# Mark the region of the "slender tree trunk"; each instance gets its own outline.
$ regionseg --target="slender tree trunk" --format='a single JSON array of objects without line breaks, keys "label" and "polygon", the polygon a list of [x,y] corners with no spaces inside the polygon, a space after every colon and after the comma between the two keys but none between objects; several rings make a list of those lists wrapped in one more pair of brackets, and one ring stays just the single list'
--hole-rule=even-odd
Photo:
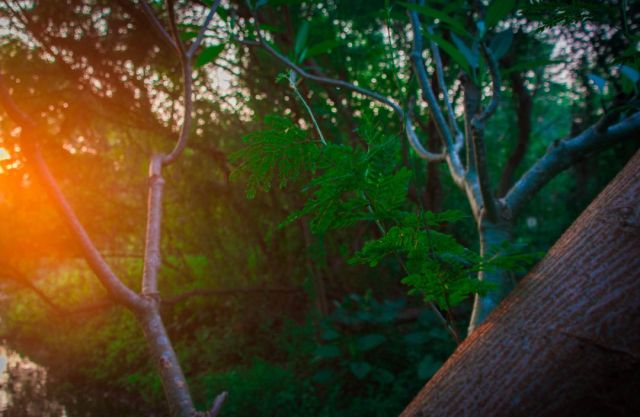
[{"label": "slender tree trunk", "polygon": [[[467,334],[471,334],[477,326],[483,322],[491,311],[508,295],[513,288],[512,283],[507,272],[502,270],[496,271],[480,271],[478,278],[479,280],[493,284],[495,288],[487,294],[480,296],[476,294]],[[510,229],[510,225],[504,221],[493,223],[486,220],[481,220],[478,229],[480,244],[480,255],[484,257],[490,257],[499,253],[504,243],[510,240],[511,236]]]},{"label": "slender tree trunk", "polygon": [[536,268],[519,284],[515,290],[459,348],[402,413],[402,417],[423,416],[640,416],[640,222],[640,151],[562,236]]},{"label": "slender tree trunk", "polygon": [[159,311],[157,300],[147,299],[148,302],[144,309],[137,313],[138,320],[143,330],[149,349],[150,355],[156,368],[160,374],[166,398],[170,408],[171,415],[177,417],[192,417],[195,411],[188,386],[177,357],[167,333]]}]

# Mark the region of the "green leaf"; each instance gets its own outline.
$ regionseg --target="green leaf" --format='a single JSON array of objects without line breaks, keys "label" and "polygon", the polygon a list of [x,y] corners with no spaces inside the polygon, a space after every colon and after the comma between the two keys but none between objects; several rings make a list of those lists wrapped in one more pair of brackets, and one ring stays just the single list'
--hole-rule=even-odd
[{"label": "green leaf", "polygon": [[209,46],[203,49],[196,60],[195,67],[201,67],[209,63],[214,61],[220,54],[224,50],[225,46],[224,44],[215,45]]},{"label": "green leaf", "polygon": [[438,10],[431,8],[427,6],[417,6],[419,5],[403,2],[398,2],[403,6],[408,9],[415,11],[421,14],[432,18],[437,19],[448,26],[457,33],[462,36],[470,36],[468,32],[465,29],[463,23]]},{"label": "green leaf", "polygon": [[436,360],[430,355],[426,355],[423,359],[418,366],[418,374],[419,378],[424,379],[431,378],[437,371],[442,365],[442,362]]},{"label": "green leaf", "polygon": [[340,45],[340,41],[337,39],[333,39],[329,40],[325,40],[308,48],[307,54],[305,55],[309,58],[329,52]]},{"label": "green leaf", "polygon": [[455,46],[443,38],[439,36],[425,31],[423,34],[426,38],[434,42],[444,51],[467,73],[471,72],[470,66],[465,58]]},{"label": "green leaf", "polygon": [[308,21],[303,21],[299,29],[295,39],[294,50],[295,56],[298,58],[306,45],[308,39],[309,31],[310,26]]},{"label": "green leaf", "polygon": [[485,22],[488,28],[492,28],[496,24],[503,19],[515,8],[516,4],[516,0],[493,0],[489,6],[486,12],[485,18]]},{"label": "green leaf", "polygon": [[353,374],[357,379],[361,380],[365,378],[371,371],[373,369],[371,365],[367,362],[352,362],[350,365],[350,369]]},{"label": "green leaf", "polygon": [[470,67],[474,68],[474,69],[478,67],[479,59],[479,55],[477,50],[473,50],[468,47],[462,39],[458,37],[455,33],[451,33],[452,40],[458,49],[462,54]]},{"label": "green leaf", "polygon": [[505,55],[508,51],[512,43],[513,38],[513,34],[511,30],[507,28],[507,30],[500,32],[493,36],[489,46],[493,53],[494,59],[498,60]]},{"label": "green leaf", "polygon": [[248,173],[247,188],[247,198],[253,198],[258,190],[269,191],[275,179],[278,187],[283,188],[309,171],[313,155],[317,150],[317,145],[308,140],[306,132],[287,118],[270,115],[265,118],[265,127],[261,130],[253,132],[244,138],[247,146],[231,154],[230,160],[241,163],[232,174],[232,178],[236,178],[240,173]]},{"label": "green leaf", "polygon": [[267,32],[274,33],[279,33],[283,31],[279,28],[275,26],[267,24],[262,24],[261,22],[260,27],[261,29]]},{"label": "green leaf", "polygon": [[365,352],[363,351],[368,351],[373,349],[381,344],[387,339],[381,334],[374,333],[357,338],[356,344],[359,350]]},{"label": "green leaf", "polygon": [[604,94],[604,89],[606,85],[606,81],[601,77],[595,74],[591,73],[587,75],[588,79],[594,83],[601,94]]},{"label": "green leaf", "polygon": [[531,69],[535,69],[539,67],[550,65],[564,63],[562,62],[566,62],[562,60],[543,59],[539,60],[524,61],[517,63],[511,67],[504,69],[502,72],[506,75],[513,72],[522,72]]},{"label": "green leaf", "polygon": [[182,41],[184,41],[192,39],[197,37],[198,36],[198,32],[190,31],[182,31],[184,32],[180,32],[179,36]]},{"label": "green leaf", "polygon": [[620,65],[619,69],[620,69],[621,74],[622,74],[629,79],[632,83],[636,84],[640,79],[640,73],[636,70],[626,65]]},{"label": "green leaf", "polygon": [[315,357],[319,359],[327,359],[336,358],[342,356],[342,353],[340,349],[337,345],[321,345],[316,348]]}]

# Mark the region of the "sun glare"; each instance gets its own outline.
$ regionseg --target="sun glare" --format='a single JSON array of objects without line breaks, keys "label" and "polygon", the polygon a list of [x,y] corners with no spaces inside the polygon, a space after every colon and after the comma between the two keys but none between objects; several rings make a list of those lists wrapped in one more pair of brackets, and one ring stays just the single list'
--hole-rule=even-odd
[{"label": "sun glare", "polygon": [[2,161],[10,159],[11,157],[8,151],[5,149],[1,147],[0,148],[0,161]]}]

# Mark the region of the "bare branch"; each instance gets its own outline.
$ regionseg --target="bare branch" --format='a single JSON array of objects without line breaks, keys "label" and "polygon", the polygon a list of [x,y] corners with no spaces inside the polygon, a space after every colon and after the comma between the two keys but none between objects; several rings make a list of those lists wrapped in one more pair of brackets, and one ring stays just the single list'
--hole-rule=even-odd
[{"label": "bare branch", "polygon": [[304,78],[321,83],[344,88],[355,92],[372,99],[391,108],[397,114],[404,119],[404,112],[400,106],[393,100],[381,94],[371,90],[357,86],[351,83],[341,80],[315,75],[308,72],[274,49],[261,35],[258,28],[258,33],[260,42],[256,43],[243,41],[245,44],[253,46],[260,45],[273,56]]},{"label": "bare branch", "polygon": [[168,13],[169,27],[171,34],[177,50],[181,58],[187,57],[183,42],[180,38],[176,20],[174,4],[174,0],[166,0],[166,5]]},{"label": "bare branch", "polygon": [[214,403],[211,410],[206,414],[206,417],[217,417],[228,395],[228,392],[224,391],[215,398]]},{"label": "bare branch", "polygon": [[58,314],[62,313],[64,310],[59,306],[48,296],[41,290],[27,277],[18,271],[4,264],[2,267],[4,277],[11,280],[19,286],[24,287],[29,289],[48,306]]},{"label": "bare branch", "polygon": [[43,131],[39,131],[37,125],[30,116],[20,110],[13,100],[4,81],[4,77],[0,75],[0,101],[13,121],[22,127],[22,143],[25,153],[35,164],[36,170],[47,191],[53,199],[57,207],[73,233],[82,250],[86,260],[104,286],[117,301],[134,310],[140,306],[140,297],[130,289],[115,275],[98,250],[65,197],[42,155],[36,140],[37,137],[47,135]]},{"label": "bare branch", "polygon": [[443,140],[447,154],[447,162],[449,166],[451,175],[458,186],[464,187],[463,168],[458,155],[458,148],[454,144],[454,140],[445,120],[443,113],[439,107],[430,83],[422,56],[423,47],[422,38],[421,23],[415,10],[407,10],[409,16],[413,33],[413,47],[410,55],[413,63],[422,94],[423,99],[427,102],[429,110],[435,122],[436,127]]},{"label": "bare branch", "polygon": [[165,29],[162,24],[149,5],[148,5],[146,0],[140,0],[140,4],[143,11],[145,15],[151,24],[155,31],[159,34],[162,39],[170,45],[172,49],[178,51],[178,47],[174,40],[171,36]]},{"label": "bare branch", "polygon": [[532,124],[531,120],[533,105],[533,94],[530,93],[524,84],[524,80],[519,72],[513,72],[510,76],[510,81],[517,120],[518,131],[516,144],[509,156],[504,167],[498,189],[498,196],[503,197],[509,190],[513,183],[513,179],[516,170],[524,158],[530,140]]},{"label": "bare branch", "polygon": [[429,80],[422,55],[423,48],[422,39],[421,23],[416,12],[412,10],[408,10],[409,15],[413,32],[413,47],[411,53],[411,57],[419,83],[423,98],[429,106],[429,110],[433,117],[437,128],[449,152],[453,149],[453,141],[451,133],[447,125],[441,110],[439,107]]},{"label": "bare branch", "polygon": [[407,137],[412,147],[420,157],[429,161],[429,162],[433,162],[442,161],[446,159],[446,152],[434,153],[427,150],[422,144],[416,133],[411,120],[413,115],[412,109],[413,105],[410,101],[405,119],[405,128]]},{"label": "bare branch", "polygon": [[157,283],[157,276],[161,263],[160,243],[161,239],[162,203],[164,180],[161,172],[163,159],[163,155],[156,154],[152,156],[149,168],[149,189],[147,219],[145,249],[142,283],[142,293],[144,296],[159,297]]},{"label": "bare branch", "polygon": [[603,132],[599,132],[594,125],[573,138],[554,142],[548,149],[545,155],[540,158],[515,184],[504,199],[507,206],[513,216],[545,185],[558,174],[578,161],[583,159],[588,155],[597,153],[616,143],[632,138],[636,138],[640,130],[640,112],[636,112],[624,120],[610,127]]},{"label": "bare branch", "polygon": [[[452,101],[449,100],[448,91],[444,74],[442,59],[437,43],[432,40],[431,39],[430,44],[433,60],[434,60],[439,87],[443,95],[449,121],[449,125],[455,134],[455,139],[454,143],[457,150],[458,150],[463,146],[464,137],[458,125],[453,108]],[[428,28],[429,33],[432,33],[432,27]]]},{"label": "bare branch", "polygon": [[213,3],[202,25],[196,38],[187,51],[187,56],[192,59],[194,55],[201,43],[212,19],[215,14],[218,7],[220,3],[220,0],[213,1]]},{"label": "bare branch", "polygon": [[481,41],[481,50],[488,64],[492,85],[492,97],[490,103],[477,118],[477,122],[483,123],[494,114],[498,106],[500,98],[501,80],[497,62],[491,50]]},{"label": "bare branch", "polygon": [[491,190],[486,158],[486,148],[484,142],[484,131],[481,129],[474,129],[470,140],[473,147],[473,153],[475,160],[475,165],[477,173],[477,179],[482,198],[483,206],[487,220],[494,222],[498,220],[498,214],[496,200]]}]

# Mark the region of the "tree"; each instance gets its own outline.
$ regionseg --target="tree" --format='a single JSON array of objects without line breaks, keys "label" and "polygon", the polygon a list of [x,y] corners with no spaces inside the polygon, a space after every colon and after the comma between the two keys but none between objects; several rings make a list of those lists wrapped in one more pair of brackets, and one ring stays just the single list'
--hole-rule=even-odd
[{"label": "tree", "polygon": [[150,354],[160,375],[169,407],[173,416],[185,417],[197,415],[215,417],[219,412],[226,397],[226,391],[219,395],[209,411],[202,413],[196,412],[186,380],[160,314],[160,295],[158,291],[158,271],[161,265],[160,245],[164,180],[162,174],[162,168],[171,164],[183,153],[191,129],[192,113],[192,62],[220,2],[213,3],[196,37],[188,47],[183,42],[178,33],[173,2],[168,1],[167,5],[170,18],[170,35],[146,2],[142,2],[141,7],[153,27],[176,53],[182,66],[184,115],[179,136],[173,149],[168,153],[156,153],[151,156],[149,164],[149,190],[144,265],[140,294],[135,293],[117,277],[94,244],[58,185],[40,151],[39,143],[50,134],[32,118],[23,112],[13,100],[4,79],[0,77],[0,100],[6,112],[21,130],[20,143],[31,164],[35,166],[36,172],[83,250],[84,258],[113,299],[134,314],[145,334]]},{"label": "tree", "polygon": [[404,411],[402,417],[429,415],[516,415],[539,416],[577,414],[590,416],[605,415],[635,415],[640,409],[640,404],[635,396],[640,382],[637,370],[639,338],[635,331],[640,325],[640,287],[638,283],[640,264],[639,228],[640,224],[640,152],[636,154],[628,164],[563,235],[544,258],[521,282],[512,293],[458,349]]},{"label": "tree", "polygon": [[[515,96],[519,98],[519,144],[504,171],[500,195],[496,195],[489,173],[485,141],[486,125],[499,106],[502,87],[501,74],[498,61],[510,47],[513,35],[510,28],[499,32],[491,32],[498,22],[508,16],[516,3],[495,1],[487,8],[478,1],[468,9],[460,8],[469,22],[473,22],[476,28],[474,34],[463,30],[464,20],[416,2],[403,3],[408,15],[413,46],[406,54],[411,60],[421,96],[442,142],[439,151],[427,151],[415,130],[411,98],[408,106],[403,107],[389,96],[343,80],[326,76],[316,69],[306,70],[304,65],[314,65],[312,60],[305,60],[304,47],[296,40],[296,63],[267,41],[261,30],[257,6],[252,10],[256,28],[248,27],[248,37],[255,30],[257,41],[245,40],[244,44],[261,47],[292,71],[305,79],[354,92],[390,109],[402,122],[408,141],[418,156],[431,163],[445,162],[453,182],[466,194],[478,231],[481,257],[489,257],[499,253],[509,239],[513,223],[527,202],[554,177],[589,154],[597,153],[621,141],[629,139],[640,126],[640,113],[631,111],[620,119],[620,108],[617,103],[594,125],[565,139],[554,141],[544,156],[538,160],[516,181],[511,180],[515,166],[519,165],[530,127],[528,120],[531,116],[528,93],[517,76],[512,80]],[[478,279],[493,284],[493,290],[483,296],[476,297],[469,325],[469,333],[492,311],[511,288],[511,282],[505,271],[480,271]],[[452,94],[447,84],[440,48],[444,48],[461,68],[457,83],[462,92],[464,126],[460,129]],[[424,61],[423,37],[428,38],[434,77],[432,81]],[[483,93],[489,84],[491,92],[488,105],[483,104]],[[429,22],[438,19],[440,23],[428,23],[425,34],[420,16],[425,16]],[[457,34],[461,33],[472,42],[471,48]],[[449,34],[457,48],[443,38]],[[619,98],[633,108],[632,100]],[[568,19],[576,19],[580,14],[569,14]],[[433,30],[444,31],[443,35],[437,36]],[[637,83],[638,77],[632,75],[632,82]],[[442,93],[442,106],[437,98]],[[460,155],[464,149],[466,160]],[[480,67],[481,58],[486,63]]]},{"label": "tree", "polygon": [[[394,192],[384,197],[390,200],[399,200],[399,205],[408,205],[406,199],[406,185],[410,170],[396,169],[395,161],[391,158],[374,161],[375,154],[384,153],[389,149],[379,143],[369,142],[363,147],[361,142],[372,138],[360,134],[360,129],[365,123],[360,115],[367,107],[374,107],[372,113],[375,118],[388,125],[384,127],[385,132],[404,132],[414,152],[404,149],[404,168],[410,168],[413,155],[417,155],[428,163],[431,174],[429,180],[434,179],[437,165],[445,161],[450,176],[468,200],[480,239],[480,259],[473,257],[459,245],[452,245],[458,252],[441,255],[437,252],[429,255],[423,264],[442,266],[463,266],[462,272],[454,271],[464,278],[456,297],[464,299],[459,293],[473,293],[477,288],[474,280],[469,280],[468,274],[470,270],[480,269],[480,280],[495,283],[495,290],[484,297],[477,297],[470,328],[475,327],[508,290],[510,284],[505,272],[481,268],[477,265],[503,251],[505,243],[510,239],[510,228],[527,201],[558,173],[582,159],[587,154],[596,153],[632,137],[640,125],[640,115],[637,111],[637,100],[624,90],[617,94],[613,107],[607,110],[593,127],[576,130],[569,138],[553,142],[546,155],[535,162],[529,170],[516,183],[512,180],[521,163],[531,129],[532,105],[536,90],[529,87],[533,78],[526,73],[530,68],[537,69],[535,77],[542,77],[539,65],[528,64],[520,68],[508,60],[518,59],[519,55],[509,49],[515,38],[524,42],[535,42],[535,37],[529,33],[511,33],[517,23],[505,23],[502,31],[497,31],[498,23],[513,13],[513,7],[507,7],[511,2],[494,2],[486,9],[481,3],[456,9],[440,6],[434,8],[414,3],[387,5],[384,9],[388,18],[383,21],[376,13],[364,14],[358,20],[369,20],[353,32],[354,38],[363,37],[379,47],[375,40],[381,26],[392,26],[394,34],[390,35],[408,59],[390,58],[393,64],[379,73],[387,76],[387,82],[377,81],[385,86],[378,92],[361,87],[363,79],[372,74],[367,73],[356,82],[350,78],[351,68],[347,65],[335,65],[325,55],[335,47],[337,42],[326,42],[320,45],[309,44],[311,23],[316,27],[326,24],[324,10],[315,21],[314,9],[298,2],[283,2],[291,4],[257,2],[249,5],[233,4],[223,12],[231,30],[230,37],[237,42],[237,62],[221,59],[215,62],[221,66],[229,64],[240,69],[244,85],[252,91],[273,93],[266,104],[255,104],[254,109],[262,106],[270,111],[275,107],[278,111],[289,110],[295,121],[283,122],[285,131],[293,136],[277,135],[282,133],[282,123],[270,131],[278,138],[294,139],[290,143],[295,145],[306,140],[310,129],[300,129],[301,120],[306,120],[316,132],[322,144],[314,143],[315,148],[331,149],[322,156],[318,156],[317,149],[310,151],[318,159],[324,158],[319,165],[312,165],[313,169],[326,174],[336,160],[331,157],[345,157],[343,167],[349,168],[349,163],[360,157],[378,165],[389,165],[391,170],[375,172],[379,184],[393,185]],[[40,142],[56,143],[44,130],[34,127],[35,123],[16,109],[6,88],[3,102],[10,113],[23,127],[21,142],[25,144],[24,151],[31,163],[35,161],[45,181],[72,227],[83,243],[85,255],[114,298],[136,312],[144,327],[150,329],[152,321],[161,325],[157,329],[160,337],[165,337],[158,309],[160,301],[157,296],[157,271],[160,266],[159,253],[160,238],[159,229],[163,179],[160,171],[162,166],[173,162],[183,151],[191,120],[191,71],[195,69],[190,63],[194,58],[198,65],[202,64],[199,74],[207,70],[207,65],[216,59],[222,51],[221,44],[206,44],[200,51],[199,44],[203,41],[207,24],[194,31],[194,14],[202,6],[185,1],[178,4],[178,18],[170,1],[164,9],[154,6],[157,13],[166,9],[169,32],[145,3],[120,1],[118,10],[137,23],[136,29],[144,26],[141,19],[148,19],[155,32],[155,39],[132,53],[128,57],[112,60],[94,56],[94,51],[86,52],[87,46],[74,45],[72,41],[48,38],[47,26],[35,19],[25,24],[33,33],[34,38],[43,46],[44,53],[57,57],[56,62],[62,66],[71,61],[65,71],[81,78],[88,74],[101,73],[93,79],[116,87],[108,90],[128,98],[120,103],[138,109],[133,114],[143,120],[138,124],[168,134],[152,116],[145,120],[145,110],[152,108],[144,106],[150,99],[145,93],[145,85],[156,74],[170,71],[160,65],[149,72],[147,60],[150,56],[163,64],[177,51],[180,58],[184,83],[184,107],[176,111],[185,113],[179,124],[181,133],[174,150],[166,156],[153,156],[150,166],[151,176],[144,277],[142,295],[133,293],[109,271],[59,191],[36,147],[30,145],[38,138]],[[508,92],[501,87],[501,79],[506,78],[500,67],[509,75],[511,91],[518,108],[517,121],[519,128],[518,144],[503,171],[498,194],[493,191],[492,182],[497,176],[489,160],[498,158],[485,150],[485,144],[490,138],[489,120],[499,114],[500,96]],[[371,213],[365,219],[376,226],[373,232],[364,226],[366,236],[374,235],[380,247],[387,243],[384,239],[398,230],[383,224],[382,220],[392,224],[398,221],[396,207],[380,216],[381,210],[367,193],[368,189],[349,189],[352,193],[362,191],[356,206],[351,206],[354,212],[358,209]],[[173,372],[163,372],[166,393],[170,403],[174,404],[182,397],[186,402],[180,413],[190,413],[193,409],[184,380],[178,371],[179,381],[176,385]],[[272,86],[269,81],[275,76],[274,61],[265,60],[265,50],[281,68],[293,70],[285,75],[299,102],[286,104],[286,94]],[[456,292],[444,290],[444,301],[436,308],[437,297],[427,296],[435,312],[441,316],[443,323],[453,336],[457,337],[448,297]],[[327,308],[325,284],[309,256],[305,266],[311,271],[318,310],[326,312]],[[193,140],[192,145],[197,153],[211,153],[228,181],[229,172],[225,155],[220,151],[203,146],[203,142]],[[447,243],[453,243],[429,223],[434,219],[427,216],[427,226],[415,221],[416,217],[408,219],[417,224],[422,237],[437,236]],[[273,248],[264,242],[257,227],[247,227],[251,236],[256,236],[266,260],[273,256]],[[301,218],[301,232],[306,246],[311,246],[315,237],[308,219]],[[194,89],[194,95],[200,100],[200,104],[212,101],[207,90],[210,86],[200,78],[201,84]],[[151,342],[151,351],[161,371],[165,370],[153,332],[146,332]],[[334,137],[347,136],[352,150],[346,149],[331,155],[337,149],[331,146]],[[361,250],[361,258],[371,262],[377,260],[370,254],[376,250],[375,242],[369,247],[370,251],[359,247],[361,242],[352,244]],[[432,72],[430,74],[424,62],[423,37],[429,41]],[[267,23],[282,23],[280,11],[291,19],[286,24],[292,29],[283,33]],[[177,89],[166,87],[172,83],[161,82],[154,85],[158,91],[168,90],[168,97],[175,97]],[[637,75],[631,66],[623,66],[620,71],[637,84]],[[330,85],[328,89],[310,87],[300,82],[300,78]],[[125,71],[132,81],[121,81],[119,77],[107,77],[113,74],[120,75],[119,70],[132,65],[134,69]],[[101,52],[101,39],[112,39],[105,35],[91,33],[91,39],[98,39],[96,50]],[[338,15],[343,11],[339,5],[331,5],[325,13]],[[171,369],[179,371],[179,364],[170,348]],[[414,211],[422,210],[420,197],[412,201]],[[243,211],[244,206],[231,199],[233,210]],[[300,199],[287,200],[287,206],[300,206]],[[183,39],[195,39],[189,48],[182,46]],[[293,182],[291,171],[287,171],[283,182]],[[294,146],[298,153],[306,155],[307,147]],[[624,48],[632,42],[620,34]],[[414,104],[416,92],[422,96],[422,102]],[[246,215],[246,210],[240,217],[248,221],[256,216]],[[266,128],[252,137],[264,138]],[[136,36],[130,36],[126,41],[136,45]],[[189,178],[186,174],[182,187],[189,187]],[[118,102],[104,98],[104,102],[114,106]],[[413,171],[417,172],[425,168],[420,162]],[[447,223],[446,215],[433,222]],[[268,189],[275,178],[267,175]],[[15,14],[23,19],[28,14],[23,11]],[[217,189],[228,191],[228,182]],[[264,74],[256,75],[256,68],[264,69]],[[397,255],[397,247],[385,254]],[[330,114],[334,111],[340,115],[340,121]],[[613,81],[623,83],[619,77],[612,75]],[[322,101],[334,103],[329,106],[317,104]],[[339,74],[341,78],[332,78],[326,74]],[[382,103],[381,107],[372,106],[372,102]],[[423,146],[423,139],[428,139],[429,146]],[[104,6],[102,2],[90,3],[90,7],[100,4]],[[365,12],[369,12],[375,8],[363,7]],[[350,17],[343,17],[341,21],[350,22]],[[61,32],[68,33],[69,27],[63,27]],[[310,214],[312,210],[302,210],[302,214]],[[487,98],[483,96],[486,90],[491,91]],[[185,213],[173,212],[176,218]],[[396,62],[400,68],[394,76]],[[450,90],[446,84],[458,86]],[[175,106],[171,107],[171,118],[174,114]],[[472,27],[472,34],[463,27]],[[258,49],[246,50],[243,45]],[[406,96],[405,103],[397,97]],[[258,158],[266,159],[264,155],[256,154]],[[440,49],[446,52],[445,56],[440,55]],[[399,145],[398,140],[393,136],[393,142]],[[423,113],[430,113],[428,121]],[[138,70],[144,75],[137,78]],[[71,3],[85,5],[83,1]],[[407,23],[411,29],[405,33]],[[72,53],[59,53],[61,49]],[[365,179],[370,180],[372,176],[365,175]],[[195,59],[197,50],[202,52]],[[369,62],[374,58],[368,57],[365,61]],[[333,86],[342,89],[335,92]],[[237,121],[246,122],[240,116]],[[119,50],[115,41],[113,48]],[[292,50],[289,54],[280,51]],[[346,223],[354,219],[343,219]],[[216,10],[217,3],[210,9]],[[224,241],[219,247],[226,247]],[[462,98],[457,97],[461,91]],[[380,75],[372,71],[374,76]]]}]

